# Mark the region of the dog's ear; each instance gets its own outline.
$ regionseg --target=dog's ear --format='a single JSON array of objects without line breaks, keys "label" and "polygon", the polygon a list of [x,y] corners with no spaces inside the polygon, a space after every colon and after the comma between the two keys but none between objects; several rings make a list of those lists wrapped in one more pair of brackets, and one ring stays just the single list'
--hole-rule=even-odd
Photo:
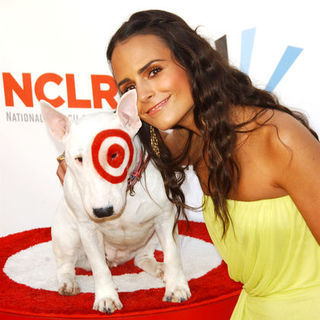
[{"label": "dog's ear", "polygon": [[136,90],[130,90],[122,96],[119,103],[117,107],[117,114],[118,118],[123,126],[133,135],[137,133],[140,128],[142,124],[140,119],[138,115],[137,106],[137,95]]},{"label": "dog's ear", "polygon": [[47,102],[43,100],[40,101],[41,110],[44,120],[52,135],[55,138],[59,141],[61,141],[65,135],[67,133],[70,126],[70,120],[66,116],[59,112],[55,110],[53,106],[52,106]]}]

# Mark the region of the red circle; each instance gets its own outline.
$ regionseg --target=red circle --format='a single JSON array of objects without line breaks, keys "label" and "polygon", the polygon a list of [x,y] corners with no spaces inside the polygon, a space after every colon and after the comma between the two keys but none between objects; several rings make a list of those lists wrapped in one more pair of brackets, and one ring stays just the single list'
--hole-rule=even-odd
[{"label": "red circle", "polygon": [[[8,258],[18,252],[44,242],[51,241],[51,228],[37,228],[0,238],[0,284],[5,289],[0,291],[0,319],[29,319],[33,318],[40,319],[105,319],[107,315],[91,309],[94,299],[94,293],[84,293],[74,296],[62,296],[55,292],[42,289],[36,289],[16,282],[8,277],[4,271],[4,267]],[[226,264],[222,262],[220,266],[211,270],[205,275],[197,279],[188,280],[192,294],[191,298],[182,304],[173,304],[162,301],[165,288],[152,289],[118,293],[125,308],[109,316],[110,319],[157,320],[169,320],[180,319],[189,320],[198,318],[207,320],[214,318],[223,320],[230,319],[231,313],[241,289],[241,284],[233,282],[228,276]],[[179,221],[179,234],[185,235],[211,242],[204,223],[190,221],[188,231],[186,227],[186,221]],[[127,273],[128,269],[135,267],[132,261],[122,266],[118,273]]]},{"label": "red circle", "polygon": [[[118,129],[110,129],[99,132],[94,139],[91,148],[92,158],[93,164],[96,170],[101,177],[111,183],[116,184],[123,182],[126,179],[128,170],[131,165],[133,158],[134,150],[132,142],[130,137],[125,131]],[[108,137],[118,137],[123,139],[127,143],[129,150],[129,156],[128,163],[124,170],[122,174],[118,176],[111,175],[102,167],[99,161],[99,152],[102,144]]]},{"label": "red circle", "polygon": [[125,155],[125,151],[123,147],[118,144],[114,144],[110,146],[107,153],[107,161],[111,167],[116,168],[120,167],[124,160]]}]

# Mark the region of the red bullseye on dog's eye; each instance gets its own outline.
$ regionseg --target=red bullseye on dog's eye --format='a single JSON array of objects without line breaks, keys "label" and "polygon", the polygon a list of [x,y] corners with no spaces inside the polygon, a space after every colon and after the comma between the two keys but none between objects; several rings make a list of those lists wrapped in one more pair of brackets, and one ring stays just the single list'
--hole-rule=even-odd
[{"label": "red bullseye on dog's eye", "polygon": [[125,151],[122,146],[119,145],[119,144],[115,144],[111,146],[110,146],[107,153],[107,161],[111,167],[116,168],[120,167],[124,160],[125,155]]},{"label": "red bullseye on dog's eye", "polygon": [[[94,139],[91,147],[92,159],[94,167],[100,176],[106,180],[114,184],[117,184],[122,182],[126,179],[128,171],[133,159],[134,148],[130,136],[126,132],[119,129],[110,129],[99,132]],[[108,142],[107,139],[111,139],[115,138],[123,140],[124,146],[123,146],[118,143],[112,143],[106,151],[102,148],[104,142]],[[112,174],[107,171],[106,164],[107,164],[114,169],[119,169],[122,165],[122,172],[118,175]],[[106,152],[105,156],[106,163],[104,164],[100,162],[100,156],[99,156],[101,152]],[[126,157],[126,152],[128,154]],[[126,144],[127,148],[125,148]]]}]

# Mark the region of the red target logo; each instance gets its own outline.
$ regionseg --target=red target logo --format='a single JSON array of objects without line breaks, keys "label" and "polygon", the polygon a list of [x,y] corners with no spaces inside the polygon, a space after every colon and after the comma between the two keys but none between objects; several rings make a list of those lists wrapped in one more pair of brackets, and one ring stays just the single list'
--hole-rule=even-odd
[{"label": "red target logo", "polygon": [[[130,136],[126,132],[119,129],[110,129],[99,132],[94,139],[91,148],[93,165],[100,176],[111,183],[116,184],[123,182],[126,178],[128,170],[133,160],[134,148]],[[107,173],[106,168],[114,170]],[[115,173],[120,170],[120,175]]]}]

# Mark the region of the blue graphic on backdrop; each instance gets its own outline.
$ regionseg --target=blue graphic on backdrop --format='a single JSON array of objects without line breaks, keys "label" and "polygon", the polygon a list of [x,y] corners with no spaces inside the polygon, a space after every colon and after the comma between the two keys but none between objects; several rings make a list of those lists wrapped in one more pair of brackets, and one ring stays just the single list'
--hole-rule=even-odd
[{"label": "blue graphic on backdrop", "polygon": [[[275,69],[270,78],[265,88],[268,91],[273,91],[284,76],[293,64],[302,51],[304,49],[300,48],[291,46],[287,46],[287,47]],[[254,45],[254,41],[256,32],[256,28],[253,28],[242,31],[241,44],[240,70],[248,75],[249,72],[250,64]],[[225,35],[219,39],[215,41],[216,49],[228,60],[227,39]]]},{"label": "blue graphic on backdrop", "polygon": [[242,32],[241,47],[241,55],[240,66],[240,70],[245,73],[248,74],[250,65],[253,48],[256,29],[257,28],[251,28],[253,29],[249,29]]},{"label": "blue graphic on backdrop", "polygon": [[295,47],[289,46],[288,45],[278,64],[265,88],[265,89],[269,91],[273,91],[282,78],[292,65],[298,56],[299,56],[303,49]]}]

